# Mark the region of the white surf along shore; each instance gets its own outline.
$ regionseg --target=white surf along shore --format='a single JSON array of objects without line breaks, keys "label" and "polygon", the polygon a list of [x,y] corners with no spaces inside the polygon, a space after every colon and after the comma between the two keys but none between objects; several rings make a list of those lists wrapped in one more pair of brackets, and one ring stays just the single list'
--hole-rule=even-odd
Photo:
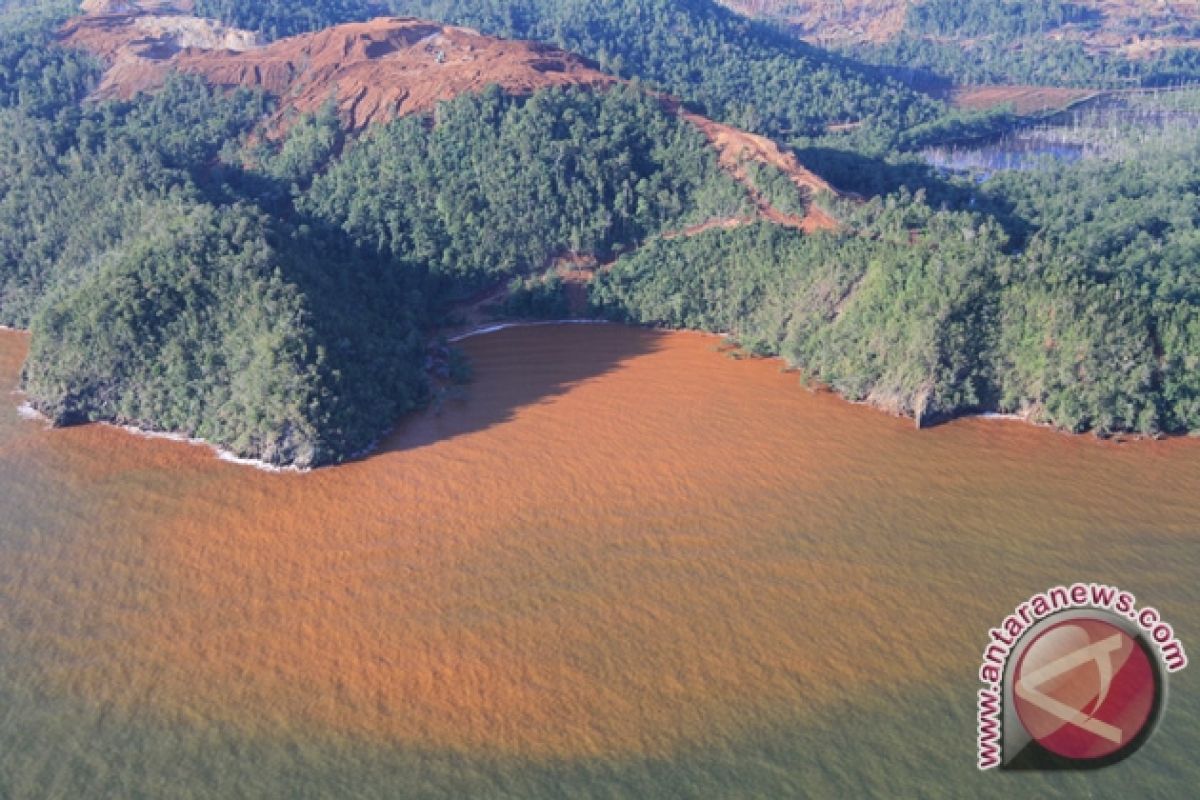
[{"label": "white surf along shore", "polygon": [[[102,422],[100,424],[148,439],[165,440],[189,445],[206,447],[214,453],[219,460],[235,465],[248,467],[274,474],[302,474],[311,472],[312,468],[277,465],[257,459],[245,458],[201,438],[191,437],[178,433],[152,430],[130,425]],[[590,326],[619,324],[604,320],[580,319],[521,321],[491,323],[456,334],[446,339],[446,343],[455,343],[516,328],[576,325],[586,325]],[[1028,416],[1018,413],[985,412],[973,415],[984,420],[1007,422],[1020,422],[1041,427],[1054,428],[1043,423],[1033,422]],[[17,412],[23,419],[41,422],[48,427],[52,427],[51,421],[26,401],[19,405]],[[379,447],[379,442],[391,432],[390,427],[372,444],[349,458],[356,459],[368,455]],[[21,332],[15,329],[0,326],[0,331]],[[24,393],[16,389],[12,394],[23,397]],[[721,334],[701,334],[719,336]]]},{"label": "white surf along shore", "polygon": [[293,466],[280,466],[257,459],[245,458],[201,438],[191,437],[178,433],[149,430],[130,425],[102,422],[105,426],[115,428],[144,439],[165,440],[195,446],[205,447],[212,451],[220,461],[252,468],[271,473],[291,473],[302,474],[312,470]]},{"label": "white surf along shore", "polygon": [[515,328],[572,325],[606,325],[615,324],[605,320],[579,319],[564,319],[558,320],[521,321],[489,324],[451,337],[445,340],[449,343],[455,343],[480,336],[499,332],[505,330]]},{"label": "white surf along shore", "polygon": [[[117,429],[142,438],[154,440],[164,440],[194,446],[207,447],[221,461],[235,465],[248,467],[274,474],[305,474],[313,469],[293,466],[281,466],[257,459],[245,458],[204,439],[175,432],[158,431],[130,425],[107,422],[99,422],[104,426]],[[603,320],[570,319],[526,322],[512,322],[489,324],[454,336],[446,341],[453,343],[514,328],[576,324],[591,325],[604,325],[613,324]],[[40,422],[51,428],[52,422],[27,401],[19,405],[17,411],[20,417],[26,420]],[[378,440],[361,452],[353,454],[350,458],[357,458],[367,455],[378,447]],[[21,332],[1,325],[0,331]],[[12,394],[23,397],[24,393],[17,390]]]},{"label": "white surf along shore", "polygon": [[[202,438],[190,437],[180,433],[151,430],[135,426],[102,421],[96,424],[115,429],[145,439],[169,441],[194,446],[207,447],[221,461],[273,473],[303,473],[311,470],[292,466],[280,466],[256,459],[243,458]],[[31,402],[25,401],[18,406],[17,413],[22,419],[41,423],[47,428],[54,428],[51,420],[32,406]],[[13,395],[23,396],[22,392],[14,390]]]},{"label": "white surf along shore", "polygon": [[[27,401],[22,403],[17,409],[18,415],[23,419],[31,421],[36,421],[44,423],[47,427],[51,427],[51,421],[38,411]],[[19,396],[23,394],[17,390],[12,393]]]}]

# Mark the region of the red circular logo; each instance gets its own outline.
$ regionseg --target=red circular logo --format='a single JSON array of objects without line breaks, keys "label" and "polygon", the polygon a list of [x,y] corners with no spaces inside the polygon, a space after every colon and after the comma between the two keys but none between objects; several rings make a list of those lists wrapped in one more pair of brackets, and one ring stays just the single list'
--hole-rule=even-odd
[{"label": "red circular logo", "polygon": [[1075,760],[1099,759],[1112,754],[1132,743],[1149,723],[1158,698],[1159,685],[1154,666],[1142,645],[1123,629],[1101,619],[1077,618],[1047,627],[1024,650],[1014,672],[1013,702],[1023,727],[1033,739],[1052,753]]}]

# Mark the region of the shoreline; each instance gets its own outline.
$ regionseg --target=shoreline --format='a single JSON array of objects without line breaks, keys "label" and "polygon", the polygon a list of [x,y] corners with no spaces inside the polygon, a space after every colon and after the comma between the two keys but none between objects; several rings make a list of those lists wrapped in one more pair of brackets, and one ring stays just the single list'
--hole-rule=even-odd
[{"label": "shoreline", "polygon": [[[271,474],[307,474],[325,467],[336,467],[368,456],[378,450],[383,440],[395,430],[394,423],[385,430],[367,447],[346,457],[343,461],[316,467],[298,467],[294,465],[278,465],[258,459],[242,457],[218,445],[198,437],[190,437],[181,433],[155,430],[128,424],[101,421],[96,424],[120,430],[138,437],[153,440],[164,440],[191,446],[208,448],[218,460],[233,465],[247,467]],[[449,344],[514,328],[580,324],[585,325],[606,325],[615,324],[605,320],[567,319],[568,320],[522,321],[490,324],[465,332],[447,340]],[[49,420],[26,401],[19,413],[32,415],[26,418],[40,420],[49,424]]]},{"label": "shoreline", "polygon": [[[181,433],[144,428],[134,425],[108,421],[98,421],[94,423],[145,439],[166,441],[209,449],[217,460],[237,466],[247,467],[271,474],[307,474],[324,467],[299,467],[292,465],[281,466],[258,459],[242,457],[218,445],[199,437],[191,437]],[[559,320],[520,321],[490,324],[472,329],[448,339],[449,344],[514,328],[566,325],[615,325],[607,320],[567,319]],[[40,422],[53,430],[54,424],[27,400],[18,405],[17,412],[23,420]],[[370,445],[362,450],[350,455],[339,464],[330,464],[325,466],[333,467],[366,457],[378,450],[382,442],[394,429],[394,423]],[[0,330],[17,333],[21,331],[0,325]],[[12,394],[24,397],[25,393],[15,389]]]},{"label": "shoreline", "polygon": [[[54,428],[50,419],[34,408],[30,402],[24,400],[17,408],[18,416],[25,420],[30,421],[43,422],[46,428]],[[11,393],[16,396],[24,396],[19,390],[15,390]]]},{"label": "shoreline", "polygon": [[1027,417],[1018,413],[1004,412],[987,411],[972,415],[979,418],[994,421],[1016,421],[1041,427],[1040,423],[1033,422]]},{"label": "shoreline", "polygon": [[[195,447],[204,447],[210,450],[217,460],[239,466],[251,467],[260,471],[276,474],[290,473],[299,474],[311,472],[311,468],[302,468],[291,465],[283,466],[273,464],[259,459],[245,458],[204,439],[175,432],[161,431],[109,421],[98,421],[90,424],[94,424],[120,431],[143,439],[168,441]],[[16,409],[19,417],[25,421],[42,423],[47,430],[57,429],[51,420],[35,408],[29,401],[25,400]],[[19,398],[26,395],[19,390],[15,390],[11,393]]]},{"label": "shoreline", "polygon": [[[210,450],[217,460],[237,466],[247,467],[271,474],[307,474],[325,467],[334,467],[365,458],[378,450],[383,442],[395,429],[395,422],[381,433],[371,445],[339,462],[315,467],[281,466],[258,459],[242,457],[218,445],[198,437],[191,437],[181,433],[143,428],[135,425],[99,420],[96,424],[119,430],[144,439],[169,441]],[[606,320],[584,319],[548,320],[498,322],[479,326],[445,339],[448,345],[512,329],[574,325],[605,326],[623,324]],[[1046,423],[1036,422],[1024,414],[985,411],[958,416],[954,419],[979,419],[991,422],[1016,422],[1072,436],[1080,435]],[[22,420],[40,422],[53,430],[54,424],[26,400],[17,407],[18,415]],[[719,339],[730,335],[700,331],[658,328],[667,333],[692,333]],[[888,413],[886,409],[862,401],[856,402],[838,395],[839,399],[852,405],[863,405],[878,413]],[[1125,434],[1135,441],[1153,441],[1176,438],[1171,436],[1159,437]],[[772,357],[788,371],[795,369],[779,356]],[[1119,436],[1106,438],[1122,443],[1132,441]],[[0,331],[18,333],[23,332],[0,325]],[[25,393],[18,389],[11,392],[15,396],[24,397]],[[1185,433],[1177,438],[1190,438]]]},{"label": "shoreline", "polygon": [[122,431],[140,438],[152,440],[164,440],[196,447],[206,447],[216,456],[217,460],[239,466],[249,467],[261,471],[273,474],[282,474],[286,473],[301,474],[311,472],[313,468],[303,468],[292,465],[281,466],[258,459],[241,457],[232,452],[204,439],[179,433],[142,428],[133,425],[102,421],[97,424]]},{"label": "shoreline", "polygon": [[569,325],[610,325],[619,324],[606,320],[584,319],[560,319],[554,320],[518,321],[494,323],[487,324],[447,338],[446,342],[452,344],[481,336],[516,328],[552,326]]}]

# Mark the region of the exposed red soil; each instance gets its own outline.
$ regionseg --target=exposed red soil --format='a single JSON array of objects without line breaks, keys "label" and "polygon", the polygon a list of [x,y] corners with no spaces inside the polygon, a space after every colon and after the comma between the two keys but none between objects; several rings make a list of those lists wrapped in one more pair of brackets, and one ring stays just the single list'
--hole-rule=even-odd
[{"label": "exposed red soil", "polygon": [[[439,102],[495,84],[510,94],[527,94],[546,87],[567,85],[606,86],[616,82],[584,59],[545,44],[495,39],[470,30],[409,18],[381,18],[365,23],[351,23],[261,46],[253,35],[190,16],[142,14],[135,5],[106,3],[97,12],[71,20],[59,32],[62,43],[92,51],[110,65],[96,96],[103,98],[125,98],[160,87],[173,70],[203,76],[212,85],[228,87],[259,87],[285,101],[267,130],[279,134],[297,114],[317,111],[332,99],[347,130],[357,132],[376,122],[434,110]],[[754,188],[743,169],[748,160],[774,165],[810,194],[834,191],[830,185],[807,169],[774,142],[684,111],[675,101],[664,97],[662,105],[702,131],[718,152],[721,165],[746,187],[762,216],[777,223],[806,230],[833,228],[837,222],[813,205],[804,217],[789,216],[772,207]]]},{"label": "exposed red soil", "polygon": [[808,231],[837,228],[838,222],[810,201],[805,217],[788,216],[772,206],[753,186],[745,169],[746,162],[754,161],[774,166],[786,174],[794,183],[811,197],[823,193],[835,194],[836,190],[826,181],[803,166],[792,152],[785,150],[769,138],[749,133],[686,111],[680,111],[680,116],[702,131],[719,154],[719,163],[741,183],[746,187],[763,217],[775,223]]},{"label": "exposed red soil", "polygon": [[107,3],[95,14],[76,18],[67,22],[60,31],[60,40],[64,45],[85,49],[102,59],[109,66],[95,94],[100,99],[129,98],[139,93],[159,88],[184,57],[197,52],[207,52],[214,56],[231,56],[239,52],[260,48],[257,34],[227,27],[215,21],[179,15],[166,8],[163,14],[144,13],[137,7],[125,12],[128,3]]},{"label": "exposed red soil", "polygon": [[[66,45],[82,47],[104,58],[111,66],[97,95],[126,98],[161,85],[173,70],[200,75],[215,86],[259,87],[286,100],[279,119],[318,110],[332,97],[348,130],[360,131],[372,123],[434,109],[439,102],[495,84],[508,93],[524,94],[553,85],[609,85],[614,79],[596,70],[586,60],[544,44],[493,39],[465,29],[407,18],[380,18],[370,22],[341,25],[320,32],[280,40],[267,46],[231,49],[222,42],[238,33],[221,31],[214,47],[182,46],[176,30],[148,31],[146,17],[130,14],[77,17],[62,28],[62,40]],[[177,17],[176,29],[185,21],[194,26],[208,25],[207,21]]]}]

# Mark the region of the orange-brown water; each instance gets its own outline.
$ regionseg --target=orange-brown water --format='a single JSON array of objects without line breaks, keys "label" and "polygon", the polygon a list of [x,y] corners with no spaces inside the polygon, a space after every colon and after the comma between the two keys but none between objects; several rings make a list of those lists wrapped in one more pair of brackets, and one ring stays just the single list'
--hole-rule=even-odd
[{"label": "orange-brown water", "polygon": [[[121,793],[216,796],[232,791],[288,797],[288,775],[303,775],[306,790],[368,796],[495,794],[765,795],[917,789],[948,797],[1021,791],[1010,779],[974,774],[972,716],[979,655],[989,627],[1035,590],[1079,579],[1117,583],[1162,609],[1186,644],[1200,649],[1200,441],[1106,443],[1008,422],[969,419],[929,430],[803,388],[775,362],[731,359],[708,337],[613,327],[518,328],[466,341],[477,375],[466,396],[404,422],[380,452],[352,464],[303,475],[271,474],[219,461],[206,448],[146,439],[99,425],[54,432],[17,416],[18,397],[0,403],[0,699],[1,787],[54,787],[67,797],[99,784]],[[1178,675],[1163,731],[1143,754],[1112,771],[1126,788],[1152,775],[1165,792],[1196,778],[1183,755],[1196,745],[1198,681]],[[0,382],[14,385],[25,342],[18,334],[0,334]],[[1042,790],[1104,792],[1111,778],[1049,776]],[[346,763],[369,765],[347,777]]]}]

